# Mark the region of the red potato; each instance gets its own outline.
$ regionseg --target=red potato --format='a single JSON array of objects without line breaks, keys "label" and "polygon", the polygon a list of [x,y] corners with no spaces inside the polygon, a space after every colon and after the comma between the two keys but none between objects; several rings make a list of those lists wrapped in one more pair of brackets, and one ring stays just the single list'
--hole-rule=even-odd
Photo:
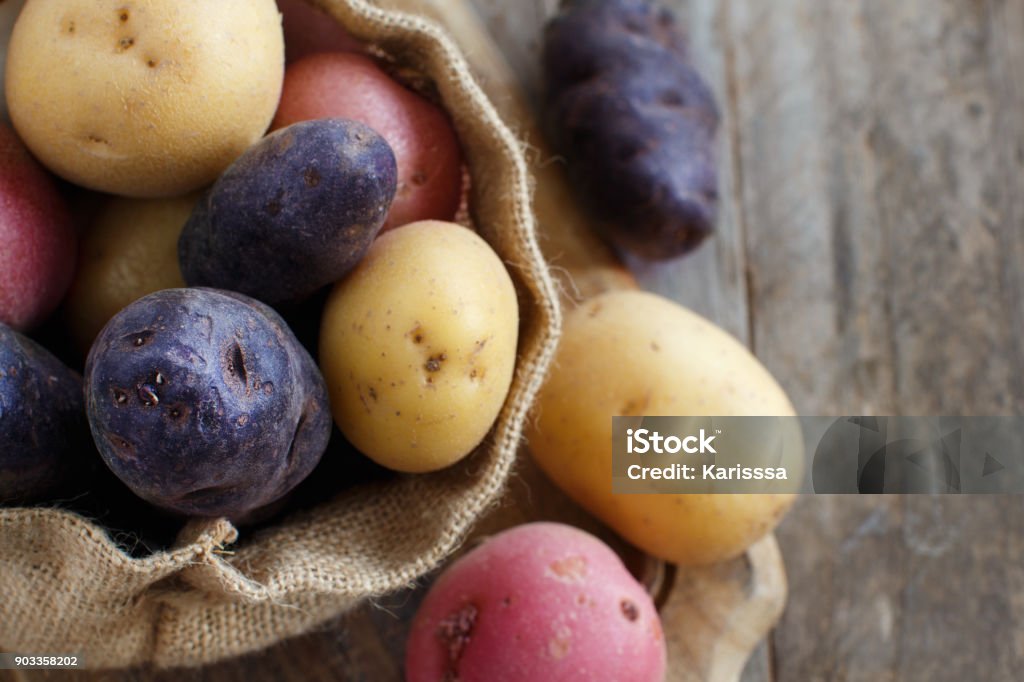
[{"label": "red potato", "polygon": [[271,127],[277,129],[304,120],[337,117],[353,119],[367,124],[384,137],[394,151],[398,168],[397,192],[383,230],[427,219],[451,221],[459,208],[462,185],[462,158],[457,137],[446,114],[432,103],[393,80],[368,57],[349,53],[324,53],[307,57],[287,67],[280,105]]},{"label": "red potato", "polygon": [[588,682],[599,679],[620,682],[662,682],[666,671],[666,650],[660,621],[650,598],[613,551],[596,538],[578,529],[555,523],[533,523],[508,530],[492,538],[451,565],[434,584],[415,617],[406,648],[406,678],[408,682],[540,682]]},{"label": "red potato", "polygon": [[0,321],[19,331],[31,329],[52,312],[67,291],[74,273],[77,249],[76,235],[67,209],[51,178],[29,153],[9,125],[0,122],[0,246]]},{"label": "red potato", "polygon": [[311,54],[322,52],[344,51],[361,52],[364,46],[349,34],[338,22],[322,10],[312,5],[309,0],[277,0],[278,8],[282,15],[282,24],[286,50],[286,62],[292,62]]}]

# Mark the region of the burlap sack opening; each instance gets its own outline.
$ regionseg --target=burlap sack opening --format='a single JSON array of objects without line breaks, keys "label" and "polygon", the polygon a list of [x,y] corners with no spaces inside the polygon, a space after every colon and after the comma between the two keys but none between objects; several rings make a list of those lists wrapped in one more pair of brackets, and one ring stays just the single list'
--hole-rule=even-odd
[{"label": "burlap sack opening", "polygon": [[173,550],[134,560],[119,550],[101,528],[70,512],[42,508],[0,510],[0,650],[34,653],[79,652],[91,667],[118,667],[146,663],[162,666],[198,665],[259,649],[308,630],[368,598],[404,587],[435,567],[456,548],[477,517],[499,496],[514,460],[528,409],[542,379],[556,343],[560,321],[556,293],[536,242],[528,171],[520,146],[472,78],[460,51],[436,24],[419,17],[383,10],[364,0],[313,0],[356,36],[430,79],[454,122],[464,149],[472,179],[470,211],[475,227],[505,261],[519,289],[524,322],[515,377],[507,402],[488,440],[474,455],[449,470],[356,488],[309,512],[296,513],[277,525],[241,539],[232,555],[219,549],[237,539],[237,531],[225,520],[193,521],[183,529]]}]

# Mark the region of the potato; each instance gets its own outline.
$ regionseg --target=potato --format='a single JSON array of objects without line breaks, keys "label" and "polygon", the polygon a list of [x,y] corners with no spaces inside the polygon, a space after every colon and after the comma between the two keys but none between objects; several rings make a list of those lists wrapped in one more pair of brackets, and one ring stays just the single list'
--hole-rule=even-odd
[{"label": "potato", "polygon": [[467,228],[437,221],[423,221],[385,233],[376,240],[359,266],[333,289],[326,303],[321,328],[319,361],[327,382],[336,424],[355,447],[381,465],[404,472],[426,472],[446,467],[471,452],[486,435],[501,409],[510,386],[516,355],[518,314],[516,294],[509,273],[487,243]]},{"label": "potato", "polygon": [[64,295],[74,274],[77,238],[68,209],[51,178],[31,156],[9,126],[0,121],[0,322],[22,331],[33,328],[52,312]]},{"label": "potato", "polygon": [[151,0],[144,3],[115,0],[31,0],[23,10],[12,35],[7,58],[6,94],[12,121],[30,149],[47,167],[70,181],[89,188],[135,197],[177,196],[192,191],[212,182],[236,157],[262,136],[273,116],[280,93],[284,60],[280,18],[274,0]]},{"label": "potato", "polygon": [[25,503],[65,492],[87,480],[92,456],[82,393],[82,378],[35,342],[0,323],[0,504],[12,502]]},{"label": "potato", "polygon": [[79,265],[64,307],[65,318],[78,346],[86,352],[102,328],[116,313],[138,298],[163,289],[185,287],[178,263],[177,243],[183,227],[197,199],[197,194],[178,198],[145,200],[116,198],[109,201],[101,210],[84,236],[79,256]]},{"label": "potato", "polygon": [[406,650],[406,679],[410,682],[588,682],[601,679],[622,682],[662,682],[666,672],[666,649],[661,624],[650,597],[629,573],[615,553],[595,537],[569,526],[551,523],[536,523],[513,528],[489,539],[447,568],[431,588],[412,623]]},{"label": "potato", "polygon": [[361,51],[364,47],[344,29],[339,22],[308,0],[276,0],[281,14],[287,62],[292,62],[310,54],[335,51]]},{"label": "potato", "polygon": [[709,322],[670,301],[650,293],[623,290],[596,296],[568,314],[552,369],[535,406],[535,419],[527,429],[526,440],[537,463],[568,495],[632,543],[653,555],[679,564],[707,564],[736,556],[773,528],[792,502],[793,495],[689,494],[616,495],[612,493],[612,415],[675,416],[793,415],[793,408],[781,388],[744,346]]},{"label": "potato", "polygon": [[7,50],[10,37],[15,21],[26,0],[7,0],[0,2],[0,120],[9,120],[7,112],[6,100],[3,96],[4,86],[4,73]]},{"label": "potato", "polygon": [[394,149],[398,167],[398,185],[396,195],[384,226],[385,230],[419,220],[453,220],[460,205],[463,181],[461,152],[458,140],[447,115],[442,109],[392,79],[368,57],[359,54],[331,53],[311,56],[290,65],[287,70],[280,104],[272,126],[276,129],[299,121],[329,117],[342,117],[361,121],[380,133]]},{"label": "potato", "polygon": [[545,119],[553,142],[568,163],[569,176],[579,196],[589,204],[596,225],[615,246],[652,260],[675,257],[696,247],[715,227],[718,198],[714,144],[719,118],[712,92],[687,60],[686,50],[671,13],[644,0],[567,0],[546,28],[543,51]]},{"label": "potato", "polygon": [[396,187],[396,162],[390,147],[376,132],[361,123],[343,119],[325,119],[299,123],[274,132],[237,159],[196,206],[179,239],[179,264],[189,286],[208,286],[238,291],[273,305],[301,302],[321,288],[339,280],[359,261],[382,226]]},{"label": "potato", "polygon": [[325,383],[311,356],[303,349],[280,316],[266,305],[237,293],[194,288],[162,290],[135,301],[115,316],[101,332],[88,357],[85,373],[86,408],[93,437],[107,466],[139,496],[157,506],[183,514],[244,519],[281,499],[313,470],[327,446],[331,428]]}]

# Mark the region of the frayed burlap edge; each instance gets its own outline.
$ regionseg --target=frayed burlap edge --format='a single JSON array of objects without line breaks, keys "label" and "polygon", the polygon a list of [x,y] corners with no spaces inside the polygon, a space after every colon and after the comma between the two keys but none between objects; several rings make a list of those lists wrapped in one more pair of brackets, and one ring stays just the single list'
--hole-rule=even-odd
[{"label": "frayed burlap edge", "polygon": [[471,75],[467,63],[444,31],[429,20],[380,8],[364,0],[313,0],[357,37],[431,79],[458,132],[472,177],[470,205],[474,226],[504,260],[520,291],[523,322],[517,368],[509,397],[487,442],[471,457],[446,471],[357,488],[309,512],[299,513],[240,542],[233,553],[220,551],[239,537],[235,528],[225,520],[194,521],[183,528],[174,549],[136,560],[121,552],[101,528],[69,512],[46,508],[0,510],[0,650],[41,653],[76,652],[83,654],[91,667],[120,667],[149,663],[159,666],[194,666],[253,651],[308,630],[367,599],[407,586],[434,568],[458,546],[480,514],[500,496],[518,448],[524,421],[555,348],[561,319],[555,289],[536,242],[529,172],[518,140],[503,123]]}]

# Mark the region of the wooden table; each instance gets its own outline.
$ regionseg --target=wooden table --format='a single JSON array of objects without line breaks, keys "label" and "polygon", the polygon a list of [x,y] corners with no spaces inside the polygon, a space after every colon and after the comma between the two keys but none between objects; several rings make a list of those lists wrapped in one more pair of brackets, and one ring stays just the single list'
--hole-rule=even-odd
[{"label": "wooden table", "polygon": [[[802,414],[1024,414],[1024,145],[1024,0],[670,0],[689,32],[693,58],[710,80],[724,115],[720,149],[722,210],[718,237],[692,257],[653,267],[634,264],[642,284],[700,311],[746,342],[781,382]],[[821,497],[802,498],[777,532],[789,574],[790,598],[781,622],[744,672],[744,681],[881,680],[1024,680],[1024,500],[1018,497]],[[556,5],[555,0],[475,0],[497,40],[536,98],[539,27]]]},{"label": "wooden table", "polygon": [[[713,319],[751,346],[805,414],[1019,414],[1024,412],[1024,223],[1024,0],[672,0],[691,36],[693,57],[710,80],[723,110],[721,161],[722,212],[718,236],[690,258],[656,266],[633,264],[644,287],[671,296]],[[790,600],[782,621],[745,670],[745,682],[836,680],[1020,680],[1024,650],[1024,500],[1013,497],[816,497],[802,499],[778,531],[790,579]],[[83,675],[90,680],[399,680],[401,669],[388,644],[401,640],[403,619],[415,610],[415,596],[397,595],[299,639],[239,660],[188,673]],[[493,34],[535,98],[539,29],[556,0],[474,0]]]}]

